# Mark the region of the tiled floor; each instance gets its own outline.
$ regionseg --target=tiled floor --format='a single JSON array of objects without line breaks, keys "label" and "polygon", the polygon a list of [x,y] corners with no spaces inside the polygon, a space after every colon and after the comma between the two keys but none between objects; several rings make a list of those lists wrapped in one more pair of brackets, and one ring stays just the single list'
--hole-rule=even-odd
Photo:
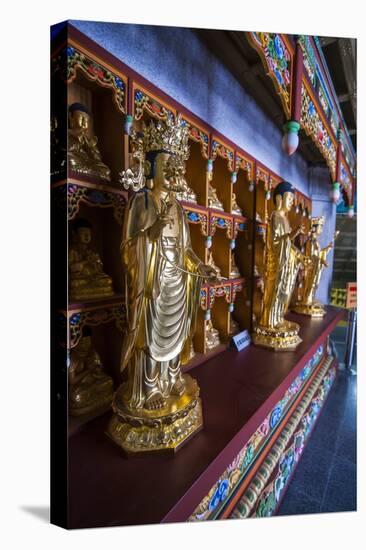
[{"label": "tiled floor", "polygon": [[[356,391],[357,377],[351,375],[341,368],[326,403],[312,434],[277,514],[278,515],[303,514],[325,512],[352,511],[356,509]],[[338,326],[333,336],[341,362],[344,355],[344,346],[345,328]]]}]

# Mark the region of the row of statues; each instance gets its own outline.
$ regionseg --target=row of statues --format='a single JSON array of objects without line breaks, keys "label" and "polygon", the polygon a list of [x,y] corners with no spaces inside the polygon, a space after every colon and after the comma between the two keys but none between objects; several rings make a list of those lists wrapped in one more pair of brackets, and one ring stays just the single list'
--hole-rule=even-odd
[{"label": "row of statues", "polygon": [[299,269],[303,267],[305,271],[305,284],[302,292],[301,301],[295,303],[293,309],[298,313],[318,317],[324,316],[325,311],[315,298],[316,293],[323,270],[326,265],[326,256],[333,246],[338,233],[335,233],[333,241],[325,248],[321,249],[318,240],[324,225],[324,217],[313,218],[304,253],[295,246],[294,241],[300,235],[306,235],[305,225],[300,225],[292,230],[290,226],[288,214],[292,207],[295,198],[293,186],[288,182],[283,181],[277,185],[273,194],[275,209],[272,213],[268,229],[266,249],[263,305],[261,317],[254,327],[253,340],[255,344],[277,350],[294,350],[302,340],[299,335],[300,325],[284,318],[290,306]]},{"label": "row of statues", "polygon": [[[120,367],[122,382],[112,398],[113,415],[107,430],[109,437],[128,454],[175,451],[204,426],[199,385],[190,375],[182,373],[181,367],[194,353],[192,342],[202,282],[216,283],[222,275],[209,252],[207,263],[202,262],[192,248],[189,229],[185,214],[179,201],[190,189],[185,181],[185,163],[189,156],[188,130],[178,116],[152,122],[139,133],[131,131],[131,139],[137,151],[138,165],[120,174],[121,185],[132,191],[126,209],[120,247],[120,256],[124,278],[126,309],[126,330],[123,337]],[[305,227],[291,228],[287,217],[294,201],[294,189],[289,182],[280,182],[273,193],[275,208],[272,214],[267,237],[263,309],[259,322],[254,326],[253,339],[255,344],[280,350],[293,349],[300,343],[299,325],[284,319],[290,303],[300,265],[305,266],[307,280],[299,307],[315,307],[314,297],[331,245],[321,251],[316,240],[323,222],[317,219],[307,250],[302,253],[294,244],[296,237],[305,233]],[[103,296],[113,293],[112,281],[103,271],[100,257],[89,249],[90,227],[84,220],[76,224],[70,253],[71,295],[78,299],[86,296],[89,288]],[[85,373],[84,388],[78,388],[75,380],[73,391],[74,401],[86,399],[79,396],[93,386],[92,376],[101,394],[110,390],[110,385],[97,368],[98,360],[89,349],[90,359],[75,349],[74,364],[82,364]],[[205,325],[206,348],[212,350],[220,343],[220,333],[209,318]],[[232,254],[230,277],[236,277],[240,274]],[[240,328],[231,316],[230,333],[234,334]]]}]

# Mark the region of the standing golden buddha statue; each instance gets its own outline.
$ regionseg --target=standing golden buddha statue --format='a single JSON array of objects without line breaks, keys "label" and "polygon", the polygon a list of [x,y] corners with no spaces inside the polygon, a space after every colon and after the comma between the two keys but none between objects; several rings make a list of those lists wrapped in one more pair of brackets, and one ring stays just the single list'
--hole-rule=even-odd
[{"label": "standing golden buddha statue", "polygon": [[69,108],[68,150],[68,164],[73,171],[87,176],[91,176],[109,182],[111,178],[110,175],[110,169],[102,161],[100,152],[97,146],[98,138],[95,136],[90,136],[90,114],[86,107],[80,103],[73,103]]},{"label": "standing golden buddha statue", "polygon": [[113,395],[113,383],[112,378],[103,371],[103,366],[99,355],[92,346],[91,336],[91,332],[88,327],[84,327],[81,339],[75,348],[70,351],[70,365],[68,369],[69,395],[69,410],[71,416],[78,416],[105,410],[111,406]]},{"label": "standing golden buddha statue", "polygon": [[284,315],[286,314],[294,288],[299,267],[301,263],[307,263],[306,259],[294,245],[293,241],[299,233],[305,234],[305,228],[303,224],[291,231],[288,215],[294,200],[294,187],[288,182],[280,182],[276,187],[273,194],[273,198],[276,208],[272,213],[268,229],[266,248],[266,259],[264,285],[263,309],[259,322],[253,328],[253,342],[257,345],[268,347],[275,350],[294,350],[301,341],[298,333],[300,328],[298,324],[284,319]]},{"label": "standing golden buddha statue", "polygon": [[[141,170],[137,177],[140,181],[141,189],[131,197],[126,209],[121,247],[122,262],[125,276],[125,283],[127,318],[127,333],[123,342],[121,358],[121,371],[126,371],[126,380],[117,391],[113,404],[114,413],[108,428],[108,435],[128,454],[159,451],[174,452],[203,425],[201,404],[198,385],[188,374],[182,375],[181,370],[182,355],[189,356],[199,302],[201,281],[216,277],[215,271],[200,260],[192,249],[189,230],[185,214],[176,197],[177,179],[171,188],[169,159],[173,156],[182,163],[189,158],[188,131],[179,118],[168,117],[166,121],[151,122],[144,130],[141,140],[141,162],[150,173],[141,179]],[[123,186],[133,185],[131,172],[122,174]],[[147,188],[146,179],[152,180]]]},{"label": "standing golden buddha statue", "polygon": [[321,304],[315,299],[316,294],[324,268],[328,266],[326,259],[327,255],[334,246],[334,242],[339,233],[338,231],[335,232],[333,240],[330,244],[321,250],[318,238],[322,233],[325,221],[324,216],[312,218],[311,225],[310,234],[305,246],[305,254],[311,260],[305,268],[304,282],[300,301],[296,303],[293,309],[294,312],[315,317],[323,317],[325,314],[325,310]]}]

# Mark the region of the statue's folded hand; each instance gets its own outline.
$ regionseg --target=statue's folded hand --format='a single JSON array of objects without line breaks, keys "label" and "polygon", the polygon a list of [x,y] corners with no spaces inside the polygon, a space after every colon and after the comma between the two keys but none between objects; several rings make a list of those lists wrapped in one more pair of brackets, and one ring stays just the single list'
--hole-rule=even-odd
[{"label": "statue's folded hand", "polygon": [[150,236],[152,240],[157,240],[159,237],[163,229],[166,225],[174,223],[174,219],[170,216],[164,214],[159,216],[150,228]]},{"label": "statue's folded hand", "polygon": [[217,273],[215,269],[211,266],[206,264],[200,264],[199,267],[199,274],[208,279],[211,279],[211,282],[217,279]]}]

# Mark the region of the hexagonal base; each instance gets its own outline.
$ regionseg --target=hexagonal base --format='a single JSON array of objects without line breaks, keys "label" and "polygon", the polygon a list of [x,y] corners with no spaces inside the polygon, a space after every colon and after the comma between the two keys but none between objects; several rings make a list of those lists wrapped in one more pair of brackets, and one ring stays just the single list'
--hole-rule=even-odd
[{"label": "hexagonal base", "polygon": [[298,335],[300,327],[296,322],[284,321],[283,326],[275,328],[264,327],[260,325],[256,325],[253,330],[252,338],[255,345],[272,349],[275,351],[293,351],[303,341]]},{"label": "hexagonal base", "polygon": [[298,303],[292,308],[292,311],[299,314],[310,316],[314,318],[320,318],[324,317],[325,313],[326,313],[325,310],[321,304],[317,302],[314,303],[310,305],[306,304]]},{"label": "hexagonal base", "polygon": [[175,454],[190,438],[203,428],[202,404],[199,396],[199,388],[196,381],[187,374],[184,376],[186,384],[186,391],[181,397],[170,397],[166,407],[158,411],[134,410],[128,410],[121,399],[123,392],[123,386],[116,394],[113,405],[114,414],[108,426],[107,434],[123,451],[127,456],[143,454]]}]

